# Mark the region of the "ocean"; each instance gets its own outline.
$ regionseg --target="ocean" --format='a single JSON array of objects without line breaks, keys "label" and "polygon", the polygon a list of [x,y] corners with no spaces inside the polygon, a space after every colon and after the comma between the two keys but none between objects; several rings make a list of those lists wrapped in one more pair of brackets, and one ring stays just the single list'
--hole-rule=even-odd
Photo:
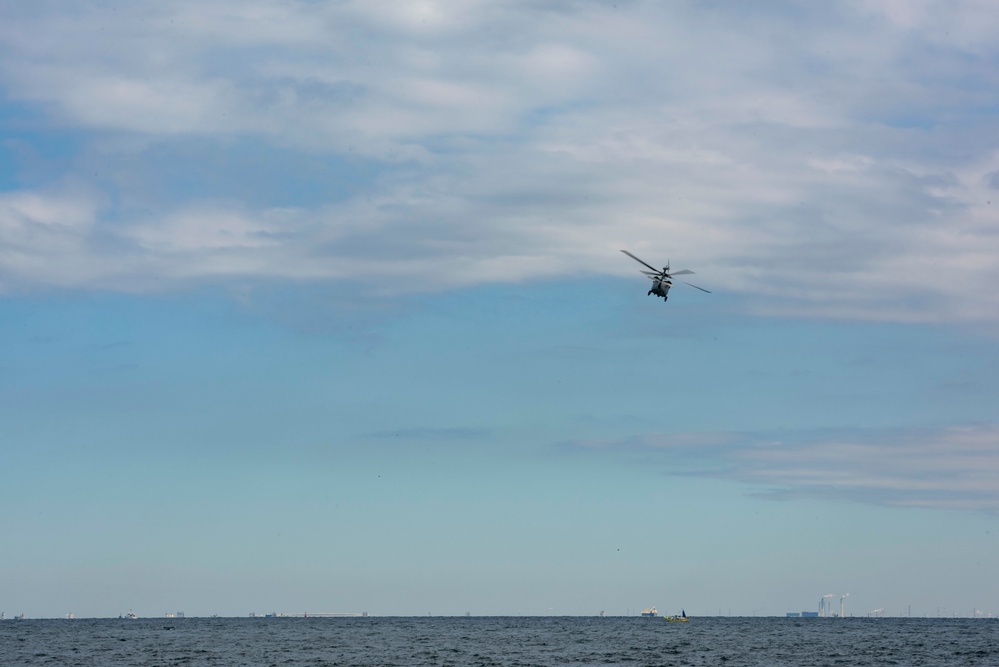
[{"label": "ocean", "polygon": [[98,667],[125,666],[351,666],[396,666],[517,667],[559,665],[594,666],[598,665],[655,666],[707,665],[742,666],[913,665],[999,666],[999,619],[826,618],[820,619],[711,617],[695,618],[686,624],[634,617],[370,617],[362,618],[234,618],[24,620],[0,622],[0,666],[55,665]]}]

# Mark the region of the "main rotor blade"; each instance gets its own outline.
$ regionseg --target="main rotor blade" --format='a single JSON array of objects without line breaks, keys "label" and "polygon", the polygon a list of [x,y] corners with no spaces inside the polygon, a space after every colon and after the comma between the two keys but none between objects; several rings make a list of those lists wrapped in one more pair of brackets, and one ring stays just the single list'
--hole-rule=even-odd
[{"label": "main rotor blade", "polygon": [[621,252],[627,255],[633,259],[644,265],[650,269],[657,272],[658,275],[661,271],[650,265],[636,256],[626,250],[621,250]]},{"label": "main rotor blade", "polygon": [[687,285],[707,293],[711,293],[710,291],[692,284],[684,281],[680,281]]},{"label": "main rotor blade", "polygon": [[640,270],[640,272],[646,275],[651,276],[659,276],[663,275],[662,272],[655,272],[655,273],[647,271]]},{"label": "main rotor blade", "polygon": [[683,269],[685,270],[674,271],[670,272],[671,277],[672,276],[679,275],[694,274],[694,272],[689,270]]}]

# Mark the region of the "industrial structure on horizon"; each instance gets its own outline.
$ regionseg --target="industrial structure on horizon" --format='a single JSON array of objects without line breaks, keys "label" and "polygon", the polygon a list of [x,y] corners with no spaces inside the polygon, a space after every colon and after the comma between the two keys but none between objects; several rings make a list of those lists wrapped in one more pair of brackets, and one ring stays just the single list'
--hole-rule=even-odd
[{"label": "industrial structure on horizon", "polygon": [[[845,617],[844,600],[851,595],[847,593],[840,596],[833,594],[826,594],[819,599],[818,611],[787,612],[785,617],[794,618],[840,617],[839,618]],[[839,596],[839,613],[833,612],[832,603],[828,601]]]},{"label": "industrial structure on horizon", "polygon": [[281,613],[273,612],[261,615],[254,612],[250,612],[249,617],[254,618],[326,618],[353,617],[367,617],[369,612],[348,612],[326,613],[303,612],[299,613]]}]

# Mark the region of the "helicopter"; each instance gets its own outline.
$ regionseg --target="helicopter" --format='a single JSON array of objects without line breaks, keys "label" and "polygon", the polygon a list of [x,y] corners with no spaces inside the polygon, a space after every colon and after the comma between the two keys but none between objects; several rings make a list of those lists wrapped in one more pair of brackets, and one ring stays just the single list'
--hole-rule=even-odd
[{"label": "helicopter", "polygon": [[[660,271],[626,250],[620,251],[652,270],[654,272],[644,271],[640,271],[646,275],[654,282],[646,295],[652,295],[661,296],[665,301],[668,300],[668,294],[669,290],[672,286],[672,276],[692,274],[695,272],[686,269],[670,272],[669,263]],[[704,292],[710,293],[710,291],[692,284],[684,281],[680,281],[687,285]]]}]

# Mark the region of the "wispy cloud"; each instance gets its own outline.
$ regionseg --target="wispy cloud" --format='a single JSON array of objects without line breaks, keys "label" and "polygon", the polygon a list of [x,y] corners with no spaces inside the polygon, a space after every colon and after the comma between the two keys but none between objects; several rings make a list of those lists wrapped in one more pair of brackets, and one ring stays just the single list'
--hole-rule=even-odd
[{"label": "wispy cloud", "polygon": [[749,484],[753,495],[778,500],[805,497],[817,497],[898,506],[999,512],[999,425],[981,424],[938,429],[844,429],[815,431],[686,433],[671,434],[657,433],[612,440],[578,440],[566,444],[567,450],[578,453],[590,452],[641,458],[644,464],[659,466],[665,474],[726,479]]},{"label": "wispy cloud", "polygon": [[416,428],[404,428],[373,432],[366,434],[368,438],[387,441],[396,440],[403,442],[418,442],[422,444],[433,443],[477,443],[490,438],[492,434],[489,430],[480,428],[447,427],[447,428],[420,427]]},{"label": "wispy cloud", "polygon": [[[999,22],[983,3],[860,3],[801,7],[669,5],[654,3],[284,3],[213,0],[152,5],[21,3],[0,8],[0,85],[6,98],[37,110],[36,128],[75,132],[83,147],[66,168],[4,195],[0,216],[0,272],[5,290],[44,286],[134,290],[169,289],[229,280],[350,281],[428,290],[592,272],[625,275],[635,269],[615,251],[625,246],[655,262],[668,258],[695,266],[713,289],[741,292],[754,312],[900,321],[998,322],[999,252],[999,133],[993,117],[999,98]],[[291,151],[320,165],[350,157],[375,165],[375,177],[353,185],[350,163],[329,173],[331,195],[310,192],[308,204],[294,202],[298,174],[256,165],[287,201],[254,204],[233,195],[246,175],[246,152]],[[168,174],[196,171],[198,158],[157,154],[154,149],[195,141],[224,156],[243,146],[214,178],[226,186],[214,193],[138,165],[172,159]],[[46,212],[75,201],[57,225]]]}]

